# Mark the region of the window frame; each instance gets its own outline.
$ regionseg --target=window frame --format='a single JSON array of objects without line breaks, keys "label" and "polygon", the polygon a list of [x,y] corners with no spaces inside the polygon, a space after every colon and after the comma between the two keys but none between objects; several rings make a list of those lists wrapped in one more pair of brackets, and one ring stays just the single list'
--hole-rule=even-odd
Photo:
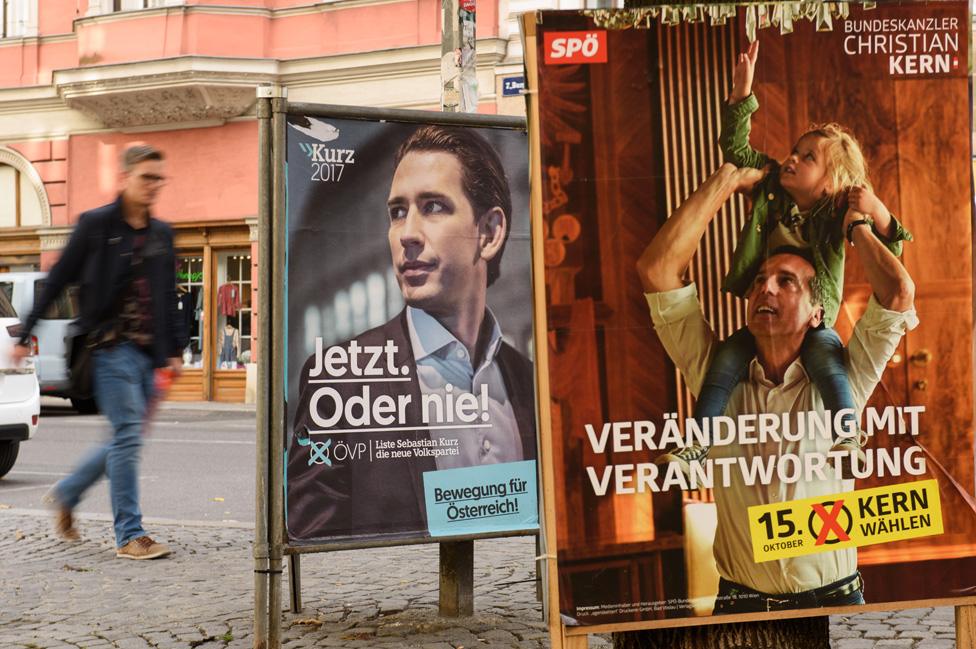
[{"label": "window frame", "polygon": [[0,40],[37,36],[37,6],[38,0],[0,0]]}]

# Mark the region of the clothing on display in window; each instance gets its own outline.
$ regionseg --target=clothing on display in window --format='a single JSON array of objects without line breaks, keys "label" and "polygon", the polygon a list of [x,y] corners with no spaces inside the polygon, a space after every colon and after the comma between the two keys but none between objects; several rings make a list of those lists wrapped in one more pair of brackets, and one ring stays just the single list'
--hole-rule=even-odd
[{"label": "clothing on display in window", "polygon": [[218,309],[220,314],[227,316],[234,316],[239,312],[241,305],[240,289],[236,284],[230,283],[222,284],[218,289],[217,295]]},{"label": "clothing on display in window", "polygon": [[238,329],[227,323],[223,329],[221,352],[219,359],[219,367],[222,369],[232,369],[237,367],[237,360],[240,354],[240,338]]},{"label": "clothing on display in window", "polygon": [[204,291],[201,289],[196,292],[196,303],[194,311],[194,316],[197,323],[197,336],[201,345],[204,338],[203,323],[204,325],[203,310],[203,303]]},{"label": "clothing on display in window", "polygon": [[188,335],[192,335],[193,329],[193,325],[196,319],[194,304],[194,299],[193,295],[181,286],[178,292],[178,305],[179,315],[182,319],[184,323],[184,329]]}]

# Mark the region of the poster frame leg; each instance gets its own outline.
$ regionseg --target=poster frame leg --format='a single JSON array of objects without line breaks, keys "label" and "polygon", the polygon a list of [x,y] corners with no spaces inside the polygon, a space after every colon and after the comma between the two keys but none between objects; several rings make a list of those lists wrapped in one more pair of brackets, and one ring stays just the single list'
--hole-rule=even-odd
[{"label": "poster frame leg", "polygon": [[960,648],[976,646],[976,605],[960,605],[955,607],[956,646]]},{"label": "poster frame leg", "polygon": [[469,616],[474,614],[473,597],[473,540],[443,542],[439,543],[439,562],[440,568],[439,591],[439,616],[451,618]]},{"label": "poster frame leg", "polygon": [[301,613],[302,607],[301,584],[301,563],[299,554],[288,554],[290,597],[290,609],[292,613],[297,614]]}]

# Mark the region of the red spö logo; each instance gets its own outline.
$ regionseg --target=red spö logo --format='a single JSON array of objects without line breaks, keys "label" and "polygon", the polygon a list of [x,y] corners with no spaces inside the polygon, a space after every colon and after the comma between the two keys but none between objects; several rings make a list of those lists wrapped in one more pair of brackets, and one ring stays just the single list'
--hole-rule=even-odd
[{"label": "red sp\u00f6 logo", "polygon": [[557,64],[577,64],[606,63],[608,59],[607,54],[607,39],[605,30],[595,30],[591,31],[555,32],[545,34],[544,42],[545,52],[545,63],[550,65]]}]

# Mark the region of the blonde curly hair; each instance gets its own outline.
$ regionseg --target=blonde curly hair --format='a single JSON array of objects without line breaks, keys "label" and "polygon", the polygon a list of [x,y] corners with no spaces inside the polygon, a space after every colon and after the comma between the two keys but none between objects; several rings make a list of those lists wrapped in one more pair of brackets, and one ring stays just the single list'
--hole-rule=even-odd
[{"label": "blonde curly hair", "polygon": [[833,122],[811,125],[803,136],[814,135],[823,139],[821,150],[825,158],[830,193],[835,196],[856,186],[863,186],[872,189],[868,174],[868,165],[857,139],[846,127]]}]

